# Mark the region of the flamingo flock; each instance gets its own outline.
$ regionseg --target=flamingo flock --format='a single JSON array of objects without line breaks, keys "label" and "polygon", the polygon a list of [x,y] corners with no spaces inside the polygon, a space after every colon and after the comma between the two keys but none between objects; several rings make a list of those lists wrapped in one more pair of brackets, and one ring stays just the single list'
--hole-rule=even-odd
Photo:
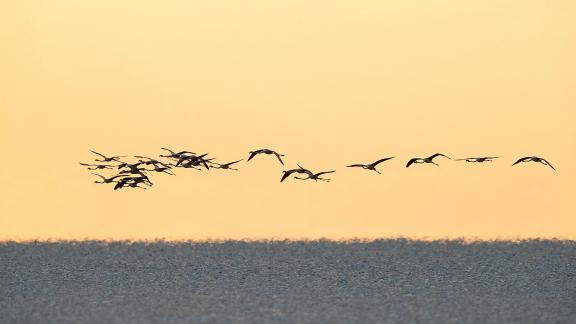
[{"label": "flamingo flock", "polygon": [[[133,156],[134,162],[129,162],[122,160],[129,156],[108,156],[90,149],[90,152],[97,156],[92,163],[79,163],[90,171],[103,170],[116,170],[115,174],[107,176],[92,172],[91,173],[99,178],[93,183],[102,184],[113,184],[113,190],[133,188],[146,189],[154,185],[149,176],[154,173],[161,173],[174,176],[174,170],[179,168],[184,169],[206,170],[215,169],[238,171],[237,166],[243,159],[222,163],[216,162],[214,158],[208,157],[208,153],[199,154],[186,150],[174,150],[167,148],[161,148],[164,152],[158,156],[167,160],[161,161],[155,158],[137,155]],[[280,182],[284,182],[293,175],[292,179],[331,182],[330,178],[322,177],[337,172],[333,170],[316,172],[297,164],[298,167],[282,171]],[[430,164],[439,166],[435,159],[439,158],[452,159],[448,156],[440,153],[436,153],[428,157],[418,157],[409,159],[406,165],[406,169],[417,164]],[[283,155],[274,150],[268,149],[258,149],[248,152],[247,163],[259,155],[275,157],[281,165],[284,165]],[[377,166],[396,157],[385,157],[368,164],[359,163],[347,165],[348,168],[360,168],[381,174]],[[537,156],[526,156],[517,160],[512,166],[528,162],[539,163],[555,170],[551,163],[545,159]],[[459,158],[454,160],[469,163],[479,163],[492,162],[501,156],[488,156],[484,157],[477,157]]]}]

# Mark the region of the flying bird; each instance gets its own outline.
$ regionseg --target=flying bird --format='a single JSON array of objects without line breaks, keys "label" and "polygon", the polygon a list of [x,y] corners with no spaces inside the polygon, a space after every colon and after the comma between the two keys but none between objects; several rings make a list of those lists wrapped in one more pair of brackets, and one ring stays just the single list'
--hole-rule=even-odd
[{"label": "flying bird", "polygon": [[321,175],[326,174],[337,172],[334,170],[331,171],[327,171],[316,173],[307,173],[308,177],[305,178],[295,177],[295,179],[304,180],[313,180],[317,181],[319,180],[327,182],[331,181],[331,179],[321,178]]},{"label": "flying bird", "polygon": [[131,180],[136,183],[142,183],[149,186],[153,186],[153,184],[148,177],[149,176],[143,175],[145,174],[141,174],[137,177],[132,177]]},{"label": "flying bird", "polygon": [[521,158],[512,165],[513,166],[520,163],[527,162],[536,162],[541,163],[548,166],[554,170],[556,170],[546,159],[534,156],[530,156],[532,157],[525,157]]},{"label": "flying bird", "polygon": [[[165,167],[167,166],[167,164],[152,158],[141,156],[133,156],[139,159],[139,162],[141,162],[145,164],[146,165],[153,165],[157,164],[161,165]],[[146,161],[141,159],[147,159]]]},{"label": "flying bird", "polygon": [[433,161],[433,159],[439,156],[441,156],[450,159],[448,156],[438,153],[426,158],[414,158],[408,161],[406,168],[411,167],[409,166],[415,163],[431,163],[438,166],[438,164]]},{"label": "flying bird", "polygon": [[138,175],[142,176],[146,174],[144,173],[148,171],[151,171],[143,168],[138,168],[136,169],[130,169],[119,172],[119,174],[123,175],[127,175],[131,174]]},{"label": "flying bird", "polygon": [[178,166],[184,163],[184,162],[189,163],[191,163],[203,158],[209,154],[207,153],[203,154],[198,156],[194,154],[190,155],[181,155],[176,164]]},{"label": "flying bird", "polygon": [[127,156],[114,156],[108,157],[100,153],[99,153],[92,150],[89,151],[101,157],[103,159],[95,159],[95,161],[102,162],[114,162],[112,161],[120,162],[119,158],[125,157]]},{"label": "flying bird", "polygon": [[179,159],[184,155],[188,154],[189,155],[195,155],[196,153],[188,151],[185,151],[175,152],[170,149],[166,148],[160,148],[169,152],[171,154],[167,155],[160,155],[158,156],[163,157],[175,159]]},{"label": "flying bird", "polygon": [[148,170],[149,169],[145,169],[148,171],[152,171],[160,173],[165,173],[171,175],[176,175],[171,171],[171,167],[168,165],[164,166],[160,166],[157,164],[153,164],[154,169]]},{"label": "flying bird", "polygon": [[376,172],[380,174],[380,173],[376,168],[377,165],[383,162],[395,158],[393,157],[386,157],[369,164],[354,164],[346,166],[348,167],[359,167],[367,170],[371,170]]},{"label": "flying bird", "polygon": [[101,181],[93,181],[96,183],[100,184],[104,184],[116,182],[118,181],[113,181],[117,178],[121,177],[125,177],[125,175],[116,175],[112,177],[108,178],[105,177],[99,174],[93,173],[91,173],[101,178],[103,180]]},{"label": "flying bird", "polygon": [[281,157],[285,156],[272,150],[266,149],[260,149],[258,150],[249,152],[250,154],[248,159],[247,162],[249,161],[257,155],[260,154],[268,154],[266,155],[274,154],[283,166],[284,164],[284,163],[281,158]]},{"label": "flying bird", "polygon": [[499,156],[497,157],[472,157],[468,158],[456,159],[456,161],[465,161],[471,163],[476,163],[491,162],[495,159],[500,158]]},{"label": "flying bird", "polygon": [[92,170],[107,169],[112,169],[115,167],[111,165],[92,164],[80,163],[81,165],[89,167],[88,168],[88,170]]},{"label": "flying bird", "polygon": [[138,178],[126,177],[128,178],[124,178],[117,182],[118,183],[114,186],[114,190],[117,190],[126,187],[138,188],[143,189],[147,189],[143,187],[138,186],[140,185],[138,184],[144,182],[144,180],[137,180]]},{"label": "flying bird", "polygon": [[280,181],[281,182],[282,182],[292,174],[294,173],[298,173],[310,175],[312,175],[314,174],[310,171],[298,165],[299,168],[283,171],[283,175]]},{"label": "flying bird", "polygon": [[208,164],[209,161],[213,160],[213,158],[209,159],[204,159],[204,157],[209,154],[208,153],[197,156],[196,155],[190,156],[182,156],[176,164],[177,167],[189,168],[193,168],[202,164],[208,171],[210,167]]},{"label": "flying bird", "polygon": [[134,168],[139,166],[146,163],[144,162],[146,161],[140,161],[136,163],[131,163],[123,162],[116,166],[118,168],[116,169],[129,168]]},{"label": "flying bird", "polygon": [[169,170],[173,168],[169,165],[155,159],[153,159],[148,157],[138,156],[134,156],[137,158],[144,159],[148,159],[148,161],[140,160],[138,161],[146,165],[151,165],[155,168],[151,170],[146,170],[149,171],[153,171],[157,172],[166,173],[170,175],[175,175]]},{"label": "flying bird", "polygon": [[134,164],[124,163],[118,165],[118,169],[123,169],[127,168],[127,170],[124,170],[119,173],[121,174],[125,174],[129,173],[136,174],[142,174],[148,170],[144,168],[139,168],[140,164],[141,165],[146,163],[142,161],[143,162],[133,163]]},{"label": "flying bird", "polygon": [[222,163],[211,162],[212,165],[216,165],[217,170],[218,169],[222,169],[233,170],[238,171],[238,169],[230,167],[232,166],[232,165],[237,163],[243,160],[244,159],[241,159],[236,161],[220,164]]}]

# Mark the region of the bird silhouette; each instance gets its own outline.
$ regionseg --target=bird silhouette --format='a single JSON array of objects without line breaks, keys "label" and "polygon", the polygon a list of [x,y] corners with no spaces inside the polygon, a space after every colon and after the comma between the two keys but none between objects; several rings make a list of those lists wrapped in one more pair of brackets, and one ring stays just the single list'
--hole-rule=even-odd
[{"label": "bird silhouette", "polygon": [[[139,156],[133,156],[139,159],[139,162],[141,162],[146,165],[153,165],[158,164],[165,167],[168,165],[160,161],[149,157]],[[142,159],[146,159],[147,160],[142,160]]]},{"label": "bird silhouette", "polygon": [[108,178],[105,177],[99,174],[93,173],[92,174],[97,176],[101,178],[103,180],[101,181],[94,181],[94,183],[103,184],[112,183],[118,181],[113,181],[117,178],[121,177],[125,177],[125,175],[116,175],[112,177]]},{"label": "bird silhouette", "polygon": [[242,159],[227,163],[220,164],[222,163],[211,162],[210,164],[214,166],[215,166],[216,169],[222,169],[238,171],[238,169],[230,167],[232,166],[232,165],[237,163],[243,160],[244,159]]},{"label": "bird silhouette", "polygon": [[433,159],[439,156],[441,156],[450,159],[448,156],[438,153],[426,158],[414,158],[408,161],[406,168],[411,167],[409,166],[415,163],[431,163],[438,166],[438,164],[433,161]]},{"label": "bird silhouette", "polygon": [[456,161],[465,161],[471,163],[476,163],[491,162],[495,159],[500,158],[499,156],[497,157],[472,157],[468,158],[456,159]]},{"label": "bird silhouette", "polygon": [[190,155],[181,155],[176,164],[177,166],[188,163],[193,163],[204,158],[204,157],[208,155],[208,153],[203,154],[198,156],[194,154]]},{"label": "bird silhouette", "polygon": [[213,158],[207,159],[203,158],[208,155],[208,153],[197,156],[196,155],[188,156],[182,156],[178,162],[176,164],[177,167],[190,168],[194,168],[198,166],[202,165],[208,170],[211,168],[208,164],[209,161],[213,160]]},{"label": "bird silhouette", "polygon": [[262,154],[267,154],[267,155],[271,154],[275,155],[282,165],[284,165],[284,163],[281,158],[281,157],[285,156],[272,150],[266,149],[260,149],[258,150],[248,152],[250,153],[248,160],[247,158],[247,162],[249,161],[257,155]]},{"label": "bird silhouette", "polygon": [[89,167],[88,168],[88,170],[93,170],[108,169],[112,169],[115,167],[111,165],[91,164],[81,163],[80,163],[80,165]]},{"label": "bird silhouette", "polygon": [[[146,165],[152,165],[154,169],[148,170],[150,169],[146,169],[147,171],[151,171],[163,173],[166,173],[170,175],[175,175],[169,170],[173,168],[171,166],[167,164],[152,158],[141,156],[133,156],[140,159],[139,162],[140,162]],[[142,159],[147,159],[147,161],[141,160]]]},{"label": "bird silhouette", "polygon": [[556,170],[546,159],[535,156],[531,156],[529,157],[525,157],[521,158],[515,162],[512,166],[513,166],[520,163],[527,162],[536,162],[541,163],[548,166],[554,170]]},{"label": "bird silhouette", "polygon": [[312,180],[319,181],[317,180],[328,182],[332,181],[330,180],[332,179],[321,178],[320,176],[322,175],[337,172],[334,170],[330,171],[326,171],[317,173],[307,173],[308,177],[304,178],[296,177],[293,178],[300,180]]},{"label": "bird silhouette", "polygon": [[[126,162],[119,159],[127,156],[107,156],[92,150],[89,151],[101,158],[95,160],[101,164],[79,163],[91,170],[119,169],[118,173],[109,177],[96,173],[91,173],[101,179],[93,182],[100,184],[115,183],[114,190],[125,188],[134,188],[147,189],[146,186],[154,186],[148,175],[153,176],[152,172],[173,175],[173,168],[191,168],[199,170],[213,168],[238,171],[233,165],[239,163],[242,159],[226,163],[216,163],[214,158],[207,158],[208,153],[198,155],[193,152],[184,150],[177,152],[165,147],[160,148],[169,153],[159,155],[170,160],[166,163],[157,159],[138,155],[133,156],[139,160],[135,163]],[[321,176],[337,172],[334,170],[315,173],[297,164],[298,168],[283,171],[280,182],[283,182],[292,175],[299,180],[332,181]],[[437,153],[425,158],[411,158],[406,165],[406,169],[413,164],[428,163],[438,166],[434,159],[439,156],[452,159],[442,153]],[[276,156],[279,162],[284,165],[283,159],[284,155],[269,149],[260,149],[249,152],[248,162],[256,156],[262,154]],[[386,157],[369,164],[357,164],[347,165],[347,167],[356,167],[380,173],[376,166],[395,157]],[[526,162],[537,162],[556,170],[546,159],[535,156],[521,157],[512,166]],[[472,157],[455,159],[458,161],[463,161],[469,163],[478,163],[491,162],[501,156],[486,156],[484,157]]]},{"label": "bird silhouette", "polygon": [[153,166],[154,168],[150,170],[149,169],[145,169],[148,171],[161,173],[165,173],[171,175],[176,175],[171,171],[171,167],[168,165],[164,166],[160,166],[157,164],[153,164]]},{"label": "bird silhouette", "polygon": [[133,182],[140,183],[142,183],[149,186],[153,186],[153,184],[150,180],[149,177],[144,174],[140,174],[139,176],[131,178]]},{"label": "bird silhouette", "polygon": [[148,170],[143,168],[139,168],[135,169],[131,169],[125,170],[119,172],[119,175],[138,175],[142,176],[146,174],[144,173],[150,170]]},{"label": "bird silhouette", "polygon": [[100,153],[99,153],[92,150],[89,151],[101,157],[103,159],[95,159],[95,161],[102,162],[114,162],[112,161],[120,162],[119,158],[125,157],[127,156],[114,156],[108,157]]},{"label": "bird silhouette", "polygon": [[376,172],[380,174],[380,170],[379,172],[376,168],[376,166],[379,164],[383,162],[395,158],[393,157],[387,157],[378,160],[372,163],[368,164],[354,164],[346,166],[348,167],[359,167],[367,170],[371,170]]},{"label": "bird silhouette", "polygon": [[118,169],[126,169],[119,172],[121,174],[126,174],[130,173],[135,174],[142,174],[148,170],[144,168],[140,168],[139,166],[145,164],[145,162],[139,162],[137,163],[131,163],[133,164],[127,163],[123,163],[119,165],[118,164]]},{"label": "bird silhouette", "polygon": [[176,152],[171,150],[171,149],[166,148],[160,148],[169,152],[171,154],[165,155],[158,155],[161,157],[176,159],[180,159],[183,155],[196,155],[196,153],[188,151],[184,151]]},{"label": "bird silhouette", "polygon": [[282,182],[286,179],[292,174],[295,173],[308,174],[309,176],[314,174],[312,172],[298,165],[298,168],[293,169],[289,170],[283,171],[283,175],[281,178],[280,182]]},{"label": "bird silhouette", "polygon": [[[126,177],[117,182],[118,183],[114,186],[114,190],[116,190],[127,187],[143,189],[147,189],[139,186],[140,182],[150,186],[152,185],[150,181],[140,177]],[[145,182],[148,181],[148,183]]]}]

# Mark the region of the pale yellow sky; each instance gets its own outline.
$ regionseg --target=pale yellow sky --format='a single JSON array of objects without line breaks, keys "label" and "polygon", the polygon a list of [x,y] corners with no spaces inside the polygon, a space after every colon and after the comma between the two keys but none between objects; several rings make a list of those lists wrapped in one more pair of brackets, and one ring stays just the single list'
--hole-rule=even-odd
[{"label": "pale yellow sky", "polygon": [[[576,239],[575,194],[576,167],[576,1],[489,0],[485,1],[235,1],[98,1],[11,1],[0,4],[0,144],[3,153],[0,171],[0,239],[73,239],[340,238],[368,238],[402,236],[421,238],[507,238],[552,237]],[[154,175],[155,186],[149,190],[116,191],[92,183],[95,179],[77,163],[93,159],[89,149],[111,154],[159,155],[162,146],[208,153],[224,162],[246,157],[250,149],[268,147],[286,154],[287,169],[299,163],[316,170],[337,169],[330,183],[291,181],[279,184],[282,168],[275,160],[262,157],[239,165],[241,172],[177,170],[177,177]],[[494,164],[465,164],[447,160],[436,166],[403,167],[410,157],[429,155],[438,151],[454,157],[502,155]],[[346,164],[372,161],[384,156],[398,157],[381,166],[382,175],[344,168]],[[533,164],[509,167],[518,157],[535,154],[549,159],[559,171]]]}]

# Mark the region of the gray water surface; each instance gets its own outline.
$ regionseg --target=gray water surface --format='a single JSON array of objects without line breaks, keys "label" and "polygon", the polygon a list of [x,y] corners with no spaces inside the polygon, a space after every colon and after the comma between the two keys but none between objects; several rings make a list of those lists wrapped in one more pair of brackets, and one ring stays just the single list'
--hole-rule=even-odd
[{"label": "gray water surface", "polygon": [[362,323],[576,323],[576,242],[560,241],[487,242],[467,244],[457,241],[422,242],[398,239],[363,242],[338,243],[327,241],[296,242],[148,243],[63,242],[59,243],[0,243],[0,323]]}]

